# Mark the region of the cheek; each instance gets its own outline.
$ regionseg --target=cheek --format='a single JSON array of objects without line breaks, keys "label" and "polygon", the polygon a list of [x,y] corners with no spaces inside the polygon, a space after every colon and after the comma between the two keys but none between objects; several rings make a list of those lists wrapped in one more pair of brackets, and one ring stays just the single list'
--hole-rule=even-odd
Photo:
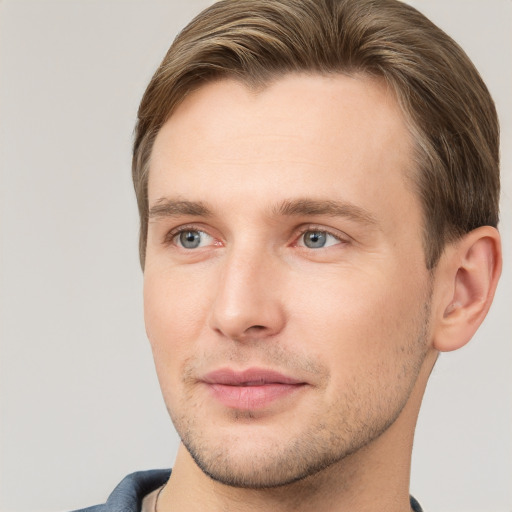
[{"label": "cheek", "polygon": [[166,271],[156,271],[146,270],[144,278],[144,316],[147,335],[150,342],[157,371],[160,379],[169,380],[175,378],[180,374],[177,370],[192,353],[196,340],[200,339],[206,324],[208,296],[205,292],[205,287],[201,285],[201,279],[192,282],[183,274]]},{"label": "cheek", "polygon": [[298,320],[296,328],[297,336],[306,344],[305,349],[318,363],[328,368],[329,377],[324,396],[324,410],[332,411],[334,421],[340,424],[358,422],[366,426],[374,425],[378,418],[392,418],[406,401],[414,384],[426,352],[426,346],[423,334],[425,326],[425,300],[418,281],[415,288],[403,285],[394,288],[382,281],[378,287],[374,280],[371,286],[359,280],[358,284],[347,281],[336,286],[332,283],[320,292],[303,296],[297,316]]},{"label": "cheek", "polygon": [[[289,292],[295,297],[291,323],[294,329],[308,345],[307,349],[314,351],[324,364],[341,367],[346,375],[355,374],[363,369],[367,372],[378,372],[397,371],[396,360],[403,360],[403,353],[411,353],[417,348],[419,335],[426,320],[424,314],[426,294],[425,285],[420,276],[405,276],[397,270],[384,272],[363,273],[353,270],[348,272],[340,271],[309,282],[302,280],[302,286]],[[333,370],[333,374],[341,373]],[[399,359],[396,354],[402,354]]]}]

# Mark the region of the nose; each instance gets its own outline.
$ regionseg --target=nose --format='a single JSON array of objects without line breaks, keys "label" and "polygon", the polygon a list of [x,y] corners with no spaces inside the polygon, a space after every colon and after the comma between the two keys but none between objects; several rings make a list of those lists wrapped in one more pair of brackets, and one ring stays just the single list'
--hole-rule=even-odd
[{"label": "nose", "polygon": [[218,333],[227,338],[237,341],[246,341],[266,339],[281,332],[286,322],[286,316],[283,303],[280,297],[280,289],[279,285],[281,270],[279,262],[271,255],[256,251],[253,248],[245,251],[232,250],[222,263],[223,267],[219,275],[217,292],[211,310],[210,327]]}]

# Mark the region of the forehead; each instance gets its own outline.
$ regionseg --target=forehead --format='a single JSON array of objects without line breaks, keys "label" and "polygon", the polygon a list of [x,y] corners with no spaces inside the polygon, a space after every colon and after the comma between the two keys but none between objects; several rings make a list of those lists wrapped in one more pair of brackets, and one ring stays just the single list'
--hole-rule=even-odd
[{"label": "forehead", "polygon": [[388,206],[398,209],[392,202],[404,194],[410,195],[408,175],[412,167],[412,140],[403,115],[393,94],[384,82],[365,77],[336,74],[327,76],[313,75],[288,75],[277,80],[261,90],[254,90],[238,81],[225,79],[206,84],[185,98],[159,132],[154,145],[151,160],[148,192],[150,205],[169,194],[182,196],[186,199],[221,201],[226,198],[241,197],[252,203],[267,201],[279,202],[284,196],[328,198],[362,202],[368,207],[379,204],[384,209],[383,195],[388,195]]},{"label": "forehead", "polygon": [[188,130],[197,135],[207,135],[210,143],[225,143],[225,135],[241,134],[239,127],[256,130],[264,129],[263,135],[279,131],[312,140],[311,134],[323,137],[327,143],[337,138],[340,125],[350,126],[352,137],[347,133],[343,134],[345,138],[359,137],[358,127],[373,137],[367,140],[369,144],[375,135],[382,138],[379,142],[396,142],[390,140],[397,131],[401,131],[409,143],[409,136],[402,113],[392,91],[384,80],[360,74],[355,75],[337,74],[322,75],[288,74],[271,82],[264,87],[255,88],[235,79],[222,79],[207,83],[186,96],[174,111],[159,133],[153,154],[161,148],[158,141],[172,134],[177,126],[183,131]]}]

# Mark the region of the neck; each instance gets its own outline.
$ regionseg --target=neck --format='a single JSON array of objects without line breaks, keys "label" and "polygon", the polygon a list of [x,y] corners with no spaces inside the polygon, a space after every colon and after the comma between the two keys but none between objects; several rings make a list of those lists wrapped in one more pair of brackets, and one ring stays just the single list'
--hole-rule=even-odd
[{"label": "neck", "polygon": [[289,485],[268,489],[248,489],[231,487],[215,481],[201,471],[184,446],[180,446],[170,480],[161,493],[158,504],[158,512],[202,512],[206,510],[213,512],[254,512],[271,510],[277,512],[300,512],[309,510],[364,512],[410,512],[409,487],[411,458],[414,430],[423,394],[429,374],[435,361],[435,353],[427,357],[409,400],[397,419],[381,436],[349,456],[312,476]]}]

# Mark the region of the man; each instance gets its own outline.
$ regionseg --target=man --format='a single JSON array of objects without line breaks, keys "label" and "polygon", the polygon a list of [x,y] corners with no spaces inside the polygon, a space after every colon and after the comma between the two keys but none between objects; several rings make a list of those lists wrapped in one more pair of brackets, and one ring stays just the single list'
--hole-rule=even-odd
[{"label": "man", "polygon": [[409,494],[410,462],[415,425],[425,387],[439,352],[455,350],[467,344],[489,309],[501,270],[500,238],[497,230],[499,189],[498,124],[492,99],[470,60],[451,39],[411,7],[393,0],[222,0],[203,12],[180,33],[148,86],[140,106],[134,146],[133,175],[141,219],[140,253],[144,276],[145,322],[165,403],[182,442],[172,471],[143,472],[127,477],[104,504],[89,510],[198,511],[248,510],[405,511],[422,509]]}]

